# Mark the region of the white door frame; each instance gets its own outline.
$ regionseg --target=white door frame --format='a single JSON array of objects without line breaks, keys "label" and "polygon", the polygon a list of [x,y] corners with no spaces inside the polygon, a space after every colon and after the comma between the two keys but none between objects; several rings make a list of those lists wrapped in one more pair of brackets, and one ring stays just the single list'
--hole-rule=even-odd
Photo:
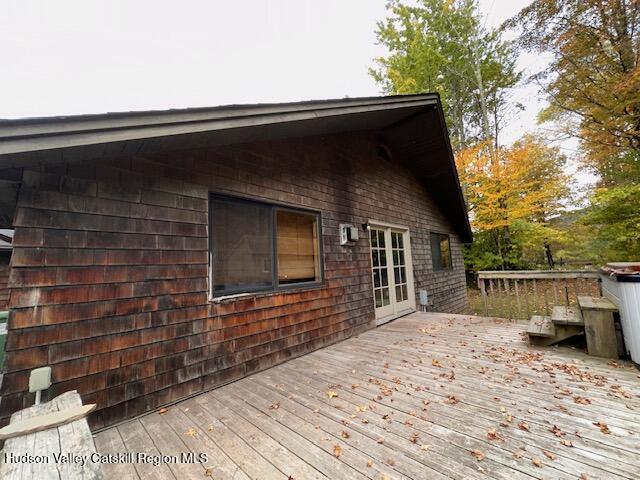
[{"label": "white door frame", "polygon": [[[370,243],[370,253],[372,273],[372,284],[374,288],[373,300],[376,320],[376,325],[380,325],[389,321],[416,310],[413,265],[412,260],[409,228],[405,226],[372,220],[369,220],[368,223],[371,229],[384,231],[386,260],[386,266],[388,282],[390,304],[376,308],[376,301],[374,277],[373,264],[373,251]],[[401,234],[403,244],[402,248],[404,255],[404,265],[406,277],[406,283],[408,299],[398,302],[396,296],[393,249],[391,232]],[[371,235],[369,239],[371,243]]]}]

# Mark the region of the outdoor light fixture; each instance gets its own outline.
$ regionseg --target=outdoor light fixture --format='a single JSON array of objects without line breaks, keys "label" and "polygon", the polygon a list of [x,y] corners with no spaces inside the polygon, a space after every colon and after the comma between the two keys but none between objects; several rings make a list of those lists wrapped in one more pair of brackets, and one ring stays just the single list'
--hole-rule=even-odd
[{"label": "outdoor light fixture", "polygon": [[36,368],[30,372],[29,385],[29,392],[35,392],[35,405],[39,405],[41,400],[41,394],[42,390],[48,389],[51,385],[51,367],[47,366],[46,367]]}]

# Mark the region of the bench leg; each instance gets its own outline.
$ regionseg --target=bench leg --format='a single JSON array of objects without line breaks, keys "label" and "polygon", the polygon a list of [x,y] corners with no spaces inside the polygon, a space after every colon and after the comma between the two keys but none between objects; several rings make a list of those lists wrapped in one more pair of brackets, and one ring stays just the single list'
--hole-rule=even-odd
[{"label": "bench leg", "polygon": [[608,358],[618,359],[618,350],[617,341],[614,323],[613,313],[608,311],[594,310],[583,310],[583,315],[587,345],[589,355]]}]

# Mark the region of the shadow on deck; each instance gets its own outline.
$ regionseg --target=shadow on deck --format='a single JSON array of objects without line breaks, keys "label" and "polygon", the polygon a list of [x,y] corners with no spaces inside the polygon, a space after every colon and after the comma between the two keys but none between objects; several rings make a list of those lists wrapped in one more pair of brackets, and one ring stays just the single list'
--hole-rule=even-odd
[{"label": "shadow on deck", "polygon": [[522,325],[488,318],[418,312],[353,338],[176,404],[163,413],[156,412],[98,433],[95,442],[100,453],[140,452],[178,456],[183,452],[206,453],[207,462],[157,465],[123,464],[102,465],[107,478],[185,478],[336,479],[541,478],[640,478],[640,374],[633,365],[594,358],[568,348],[537,348],[528,346]]}]

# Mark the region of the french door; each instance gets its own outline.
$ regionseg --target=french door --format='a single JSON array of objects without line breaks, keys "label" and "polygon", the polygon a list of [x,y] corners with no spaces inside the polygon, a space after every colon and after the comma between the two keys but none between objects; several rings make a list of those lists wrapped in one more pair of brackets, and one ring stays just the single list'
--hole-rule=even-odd
[{"label": "french door", "polygon": [[415,299],[409,235],[408,229],[381,225],[370,225],[370,237],[373,287],[376,322],[379,325],[408,312],[415,310]]}]

